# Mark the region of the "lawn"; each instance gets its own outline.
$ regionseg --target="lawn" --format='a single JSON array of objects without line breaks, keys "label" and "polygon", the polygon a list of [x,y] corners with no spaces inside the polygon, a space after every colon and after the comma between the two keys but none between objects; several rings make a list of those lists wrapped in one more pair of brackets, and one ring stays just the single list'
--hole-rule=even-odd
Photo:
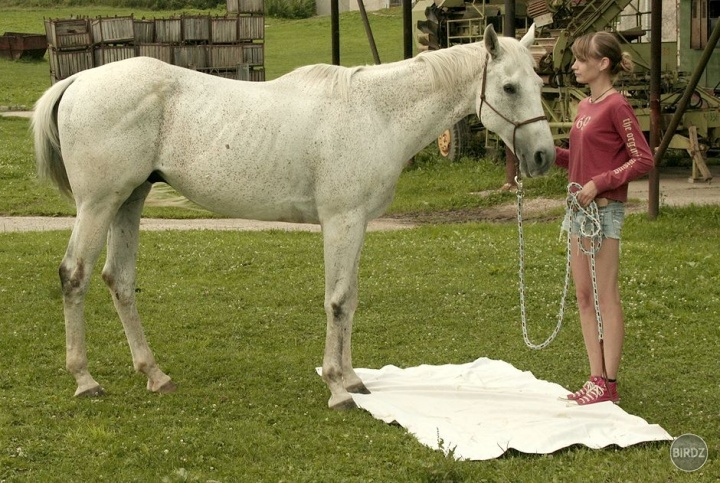
[{"label": "lawn", "polygon": [[[109,392],[104,398],[74,399],[74,380],[64,370],[64,333],[57,269],[69,232],[0,234],[0,288],[4,309],[0,318],[0,358],[5,366],[0,384],[0,481],[329,481],[573,481],[591,472],[598,481],[712,481],[720,475],[717,459],[718,425],[717,347],[720,342],[720,290],[716,282],[720,263],[714,255],[720,230],[720,208],[667,210],[655,223],[638,214],[628,217],[623,247],[622,283],[627,324],[626,348],[621,379],[624,409],[664,428],[674,436],[695,432],[711,445],[710,460],[702,470],[686,477],[671,465],[668,444],[646,444],[623,449],[591,450],[578,446],[547,456],[512,453],[488,462],[455,462],[420,445],[401,428],[379,422],[363,411],[334,412],[325,408],[329,392],[313,370],[321,363],[324,331],[321,236],[310,233],[147,232],[142,235],[137,292],[148,338],[160,365],[178,382],[179,392],[168,396],[147,394],[142,376],[135,375],[122,330],[99,276],[95,277],[87,303],[90,369]],[[470,362],[480,356],[503,360],[570,388],[582,382],[586,370],[575,305],[571,303],[565,325],[557,340],[545,351],[531,351],[523,345],[518,315],[515,228],[512,224],[473,223],[369,234],[361,266],[361,300],[356,319],[354,362],[358,368]],[[563,250],[554,221],[527,226],[530,336],[537,341],[551,331],[562,282]]]}]

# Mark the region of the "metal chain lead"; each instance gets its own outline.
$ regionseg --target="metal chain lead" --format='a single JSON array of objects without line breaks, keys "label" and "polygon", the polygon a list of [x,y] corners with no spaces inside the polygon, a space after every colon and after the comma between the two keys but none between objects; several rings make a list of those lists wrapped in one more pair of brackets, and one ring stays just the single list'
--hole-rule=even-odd
[{"label": "metal chain lead", "polygon": [[[550,336],[540,344],[533,343],[528,336],[525,297],[524,235],[522,214],[523,196],[524,192],[522,181],[516,176],[517,192],[517,209],[519,248],[519,283],[520,305],[523,339],[530,349],[540,350],[548,346],[557,336],[561,328],[564,317],[565,307],[570,282],[571,266],[571,232],[568,226],[566,244],[566,267],[565,280],[556,325]],[[583,245],[579,244],[581,251],[590,256],[594,303],[598,327],[599,341],[603,340],[603,326],[599,306],[595,262],[595,255],[600,248],[602,239],[601,226],[597,206],[594,200],[586,209],[580,206],[576,197],[576,193],[581,186],[571,182],[568,187],[566,218],[570,218],[574,211],[581,210],[585,215],[581,224],[580,231],[581,237],[590,239],[590,248],[586,249]]]},{"label": "metal chain lead", "polygon": [[603,342],[603,324],[599,304],[599,299],[597,286],[596,265],[596,255],[600,250],[602,242],[602,227],[600,219],[599,212],[596,202],[592,201],[586,208],[583,208],[578,201],[576,195],[583,187],[577,183],[570,183],[567,188],[568,192],[567,201],[569,212],[580,212],[583,214],[580,226],[580,238],[589,240],[589,247],[586,248],[582,242],[578,243],[580,250],[590,257],[591,275],[593,294],[593,299],[597,323],[598,335],[598,341]]}]

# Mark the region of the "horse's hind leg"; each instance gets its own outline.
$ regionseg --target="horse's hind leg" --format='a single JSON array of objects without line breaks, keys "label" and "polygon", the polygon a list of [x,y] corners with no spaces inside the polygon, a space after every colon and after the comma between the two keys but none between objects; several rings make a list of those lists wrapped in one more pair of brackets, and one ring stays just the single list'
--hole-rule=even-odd
[{"label": "horse's hind leg", "polygon": [[93,269],[104,244],[109,224],[116,207],[98,200],[96,203],[89,203],[79,206],[75,223],[65,255],[60,265],[59,272],[62,288],[66,335],[66,368],[75,378],[77,385],[75,396],[89,396],[100,395],[105,392],[89,373],[88,368],[85,335],[84,302]]},{"label": "horse's hind leg", "polygon": [[106,262],[102,272],[102,276],[110,291],[114,305],[123,325],[131,352],[134,369],[148,377],[147,390],[163,393],[172,392],[177,388],[169,377],[158,368],[146,340],[137,308],[135,294],[136,265],[139,242],[139,227],[143,205],[151,187],[151,183],[145,183],[136,189],[118,211],[110,227],[108,234],[108,245]]},{"label": "horse's hind leg", "polygon": [[358,285],[357,280],[360,255],[365,233],[365,224],[363,219],[346,214],[323,223],[326,286],[325,305],[327,316],[327,329],[325,353],[323,361],[323,377],[331,392],[331,397],[328,403],[329,407],[335,409],[345,409],[354,408],[355,404],[349,392],[369,393],[352,367],[351,346],[351,338],[354,313],[358,303]]}]

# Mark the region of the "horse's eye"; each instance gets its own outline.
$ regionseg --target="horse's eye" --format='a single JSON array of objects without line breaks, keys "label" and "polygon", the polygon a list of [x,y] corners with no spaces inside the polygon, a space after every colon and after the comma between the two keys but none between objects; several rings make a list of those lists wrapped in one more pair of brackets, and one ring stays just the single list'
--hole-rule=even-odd
[{"label": "horse's eye", "polygon": [[514,94],[516,93],[516,89],[515,85],[511,84],[505,84],[503,87],[505,93],[508,94]]}]

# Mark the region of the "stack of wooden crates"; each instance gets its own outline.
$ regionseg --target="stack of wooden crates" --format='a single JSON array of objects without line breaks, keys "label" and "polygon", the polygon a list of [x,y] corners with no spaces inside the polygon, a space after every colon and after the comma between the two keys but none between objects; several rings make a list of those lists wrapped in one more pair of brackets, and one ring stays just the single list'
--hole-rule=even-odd
[{"label": "stack of wooden crates", "polygon": [[205,15],[182,15],[168,18],[136,19],[132,16],[64,19],[45,19],[45,26],[49,49],[52,83],[83,70],[136,56],[147,56],[156,58],[172,64],[218,76],[240,80],[265,81],[264,60],[264,21],[263,0],[228,0],[228,14],[224,17]]}]

